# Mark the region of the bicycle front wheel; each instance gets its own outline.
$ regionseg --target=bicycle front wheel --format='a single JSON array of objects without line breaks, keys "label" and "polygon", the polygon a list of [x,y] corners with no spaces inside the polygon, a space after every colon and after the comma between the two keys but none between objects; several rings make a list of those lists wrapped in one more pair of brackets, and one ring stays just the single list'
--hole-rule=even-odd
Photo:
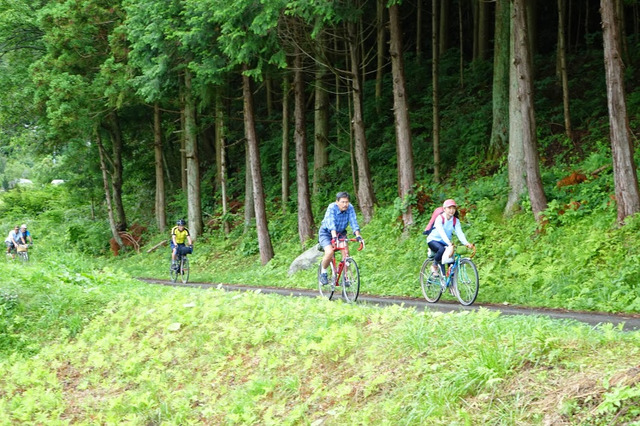
[{"label": "bicycle front wheel", "polygon": [[[173,266],[175,265],[171,264],[170,269],[170,277],[171,281],[175,283],[177,280],[179,273],[179,269]],[[179,266],[180,263],[179,262],[181,261],[177,261]]]},{"label": "bicycle front wheel", "polygon": [[322,264],[319,265],[318,270],[317,278],[318,284],[318,288],[321,296],[331,301],[335,288],[335,267],[332,261],[327,269],[327,273],[328,283],[324,284],[321,282]]},{"label": "bicycle front wheel", "polygon": [[360,280],[359,269],[356,262],[353,258],[346,258],[344,268],[342,274],[342,291],[344,300],[349,303],[355,302],[358,298],[360,285]]},{"label": "bicycle front wheel", "polygon": [[18,256],[21,261],[26,263],[27,262],[29,261],[29,257],[28,252],[24,251],[25,252],[18,252]]},{"label": "bicycle front wheel", "polygon": [[460,303],[465,306],[468,306],[474,303],[478,294],[479,286],[479,276],[476,265],[468,258],[461,259],[457,270],[454,274],[454,284],[455,294]]},{"label": "bicycle front wheel", "polygon": [[428,257],[423,263],[419,277],[423,295],[427,301],[427,302],[434,303],[438,302],[442,294],[441,278],[440,274],[434,274],[432,266],[434,265],[434,260]]},{"label": "bicycle front wheel", "polygon": [[188,282],[189,276],[189,261],[187,256],[183,256],[182,259],[180,266],[180,274],[181,282],[185,284]]}]

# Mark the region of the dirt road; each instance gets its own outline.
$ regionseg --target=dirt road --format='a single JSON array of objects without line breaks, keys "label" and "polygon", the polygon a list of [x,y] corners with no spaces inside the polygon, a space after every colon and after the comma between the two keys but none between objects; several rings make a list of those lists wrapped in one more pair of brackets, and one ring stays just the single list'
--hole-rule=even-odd
[{"label": "dirt road", "polygon": [[[560,320],[577,321],[595,326],[601,324],[611,323],[615,326],[622,324],[623,331],[633,331],[640,330],[640,314],[614,314],[590,312],[582,312],[557,309],[523,307],[508,305],[496,305],[476,303],[468,307],[462,306],[455,302],[442,301],[434,304],[428,303],[423,299],[404,297],[376,296],[360,294],[357,303],[383,306],[394,305],[401,305],[422,310],[426,309],[444,312],[467,310],[475,310],[482,307],[491,310],[499,311],[504,315],[538,315]],[[228,291],[255,291],[259,290],[263,293],[273,293],[287,296],[306,297],[318,297],[319,293],[314,290],[235,285],[212,283],[172,283],[171,281],[145,278],[138,278],[142,281],[153,284],[199,288],[222,288]],[[335,294],[334,299],[339,300],[341,295]]]}]

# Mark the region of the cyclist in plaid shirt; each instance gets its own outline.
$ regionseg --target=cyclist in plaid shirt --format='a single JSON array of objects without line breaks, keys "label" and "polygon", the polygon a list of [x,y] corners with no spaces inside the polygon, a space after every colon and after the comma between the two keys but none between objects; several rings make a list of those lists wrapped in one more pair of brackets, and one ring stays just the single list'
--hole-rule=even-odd
[{"label": "cyclist in plaid shirt", "polygon": [[324,251],[324,255],[322,260],[320,280],[322,284],[328,284],[327,269],[332,258],[337,240],[346,237],[346,229],[349,224],[359,242],[363,241],[360,233],[360,229],[358,224],[354,207],[350,203],[350,195],[346,192],[339,192],[336,196],[336,202],[330,204],[327,209],[319,231],[319,242]]}]

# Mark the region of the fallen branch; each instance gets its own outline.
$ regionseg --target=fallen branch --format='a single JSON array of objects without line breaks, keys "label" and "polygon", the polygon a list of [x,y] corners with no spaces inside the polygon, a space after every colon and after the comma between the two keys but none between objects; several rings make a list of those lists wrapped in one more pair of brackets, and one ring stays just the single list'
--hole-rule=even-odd
[{"label": "fallen branch", "polygon": [[164,240],[147,250],[147,253],[150,253],[154,251],[160,247],[162,246],[166,246],[168,242],[168,240]]}]

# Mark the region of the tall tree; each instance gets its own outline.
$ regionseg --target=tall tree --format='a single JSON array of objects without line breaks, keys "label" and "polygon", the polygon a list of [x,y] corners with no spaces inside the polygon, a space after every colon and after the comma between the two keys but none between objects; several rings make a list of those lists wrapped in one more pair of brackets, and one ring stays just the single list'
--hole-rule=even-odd
[{"label": "tall tree", "polygon": [[[518,76],[515,63],[510,60],[509,73],[509,112],[508,165],[508,170],[509,192],[504,214],[509,217],[518,210],[521,198],[526,192],[526,182],[524,152],[522,125],[522,115],[518,98]],[[509,37],[509,54],[511,58],[515,58],[515,41],[513,37]],[[505,5],[511,19],[512,13],[512,7],[510,1]],[[510,24],[507,23],[510,33],[513,34],[513,21],[509,18]]]},{"label": "tall tree", "polygon": [[290,109],[289,102],[291,85],[290,83],[289,76],[286,72],[283,77],[282,90],[283,95],[282,110],[282,139],[281,162],[281,187],[282,209],[283,213],[287,214],[287,206],[289,199],[289,120]]},{"label": "tall tree", "polygon": [[372,183],[367,149],[367,145],[363,112],[363,98],[360,71],[359,38],[359,34],[356,30],[356,24],[352,20],[347,23],[351,69],[351,93],[353,104],[353,113],[352,126],[354,134],[355,146],[355,156],[358,172],[358,204],[361,210],[365,224],[371,221],[373,214],[373,209],[375,201]]},{"label": "tall tree", "polygon": [[[389,7],[390,49],[390,55],[392,64],[394,107],[398,178],[398,190],[399,196],[404,203],[412,193],[415,180],[412,146],[412,142],[404,67],[402,45],[402,32],[400,28],[399,9],[398,3],[394,3]],[[411,205],[406,202],[406,208],[402,213],[403,223],[406,229],[413,225],[413,216]]]},{"label": "tall tree", "polygon": [[557,0],[558,20],[558,44],[557,49],[559,74],[563,97],[563,108],[565,128],[565,133],[568,139],[573,140],[570,110],[568,78],[565,41],[566,37],[565,30],[565,18],[566,0]]},{"label": "tall tree", "polygon": [[163,149],[162,126],[160,107],[158,102],[154,102],[154,121],[153,125],[154,143],[155,171],[156,188],[155,195],[155,209],[156,223],[160,232],[164,232],[167,224],[166,217],[166,198],[164,181],[163,158]]},{"label": "tall tree", "polygon": [[[329,131],[329,94],[326,86],[327,74],[327,67],[319,61],[316,62],[315,85],[314,91],[315,97],[314,120],[314,151],[313,174],[313,193],[317,194],[324,177],[325,169],[328,163],[328,152],[327,154]],[[321,57],[325,57],[325,41],[324,33],[320,33],[316,41]]]},{"label": "tall tree", "polygon": [[222,88],[218,86],[215,96],[215,135],[217,179],[218,185],[220,189],[220,195],[222,207],[223,222],[222,224],[224,233],[228,235],[230,231],[230,225],[227,219],[227,215],[229,211],[227,191],[227,176],[226,153],[226,139],[225,110],[222,95]]},{"label": "tall tree", "polygon": [[601,0],[600,5],[603,32],[605,72],[606,76],[611,145],[612,149],[614,178],[617,207],[617,218],[619,223],[623,223],[625,218],[640,211],[640,200],[633,146],[630,131],[625,97],[623,68],[619,24],[616,14],[615,2],[608,0]]},{"label": "tall tree", "polygon": [[438,45],[439,47],[438,38],[438,0],[433,0],[432,5],[432,108],[433,128],[432,132],[433,144],[433,153],[434,167],[433,178],[436,183],[440,183],[440,121],[439,98],[439,89],[438,85],[439,77],[439,58],[440,60]]},{"label": "tall tree", "polygon": [[192,90],[192,73],[188,68],[184,70],[184,103],[183,107],[185,118],[185,126],[183,130],[185,137],[185,150],[187,182],[187,207],[190,233],[194,239],[201,235],[203,230],[201,202],[200,187],[200,169],[198,157],[198,145],[196,115],[196,105]]},{"label": "tall tree", "polygon": [[256,225],[260,255],[261,261],[263,265],[267,263],[274,257],[274,253],[269,234],[266,212],[265,200],[260,163],[260,157],[257,134],[255,128],[255,119],[250,77],[246,74],[248,70],[246,63],[243,67],[242,83],[243,81],[243,95],[245,134],[249,151],[250,167],[251,169],[254,205],[256,216]]},{"label": "tall tree", "polygon": [[518,85],[518,101],[522,118],[522,128],[524,155],[525,162],[526,180],[533,213],[538,221],[542,220],[542,213],[547,207],[547,200],[543,189],[539,166],[539,156],[537,146],[537,139],[535,113],[533,99],[533,82],[526,7],[527,0],[512,0],[513,4],[514,55],[514,62],[516,69]]},{"label": "tall tree", "polygon": [[313,220],[310,197],[308,177],[307,143],[306,136],[305,105],[305,100],[304,91],[305,87],[303,71],[303,58],[302,53],[297,46],[294,50],[293,66],[294,70],[294,112],[295,130],[294,134],[296,158],[296,172],[298,211],[298,231],[300,240],[302,244],[314,237]]},{"label": "tall tree", "polygon": [[504,152],[507,146],[509,129],[509,78],[510,68],[509,64],[510,46],[510,13],[509,0],[496,0],[495,5],[495,26],[493,80],[492,89],[492,128],[488,154],[488,158],[493,159],[499,158]]}]

